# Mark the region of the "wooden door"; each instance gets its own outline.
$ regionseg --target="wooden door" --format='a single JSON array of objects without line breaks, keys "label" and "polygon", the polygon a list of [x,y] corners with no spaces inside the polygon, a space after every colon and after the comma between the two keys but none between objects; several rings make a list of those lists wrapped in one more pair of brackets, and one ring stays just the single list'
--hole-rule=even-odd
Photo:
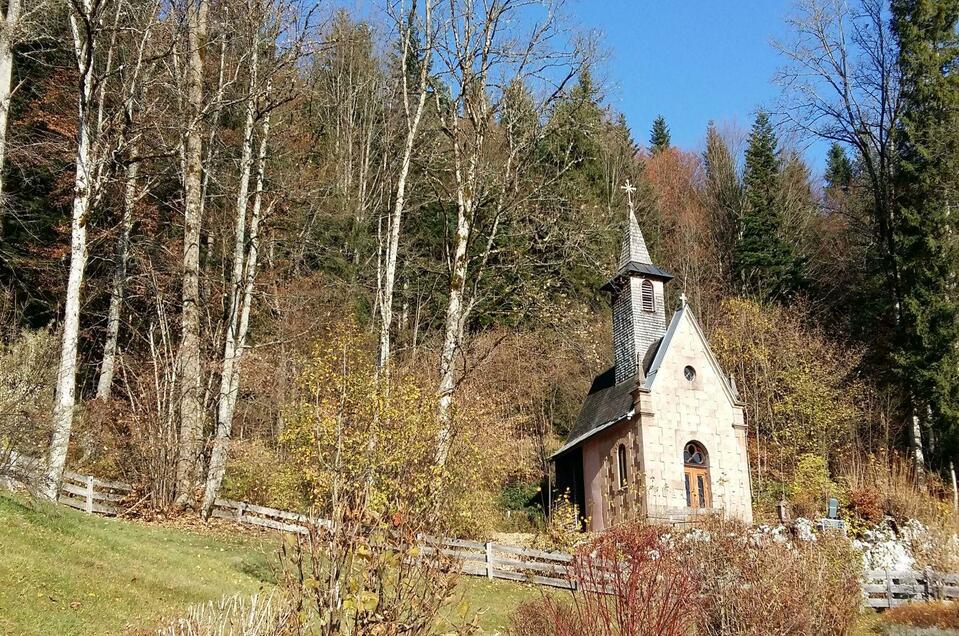
[{"label": "wooden door", "polygon": [[695,509],[711,508],[711,496],[709,480],[708,469],[700,466],[685,466],[685,490],[687,507]]}]

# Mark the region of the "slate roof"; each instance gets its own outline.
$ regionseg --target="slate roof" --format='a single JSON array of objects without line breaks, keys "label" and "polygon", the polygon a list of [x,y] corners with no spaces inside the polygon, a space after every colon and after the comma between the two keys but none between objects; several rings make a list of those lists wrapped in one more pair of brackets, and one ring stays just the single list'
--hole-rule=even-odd
[{"label": "slate roof", "polygon": [[[584,440],[600,431],[634,415],[632,392],[636,387],[638,378],[634,377],[615,384],[615,367],[611,367],[595,378],[578,415],[576,423],[563,446],[552,455],[553,459],[576,447]],[[640,382],[643,390],[650,390],[680,323],[685,317],[689,318],[697,334],[705,345],[707,358],[722,381],[722,385],[733,404],[741,405],[739,395],[730,379],[722,370],[689,306],[684,304],[673,316],[664,337],[650,346],[643,360],[644,375]]]},{"label": "slate roof", "polygon": [[[565,443],[553,456],[554,458],[577,446],[580,442],[601,430],[630,417],[634,414],[632,393],[638,383],[635,376],[615,385],[615,366],[609,368],[595,378],[579,412],[576,423],[570,432]],[[651,346],[643,361],[644,372],[650,367],[661,342],[661,339]]]}]

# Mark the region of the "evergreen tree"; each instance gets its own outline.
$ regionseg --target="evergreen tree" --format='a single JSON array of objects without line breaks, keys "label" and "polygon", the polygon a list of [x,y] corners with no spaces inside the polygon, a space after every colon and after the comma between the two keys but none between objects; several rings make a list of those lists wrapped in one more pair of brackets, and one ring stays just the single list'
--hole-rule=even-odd
[{"label": "evergreen tree", "polygon": [[851,183],[853,174],[852,165],[843,147],[837,143],[833,143],[828,151],[825,178],[827,187],[844,190],[848,189]]},{"label": "evergreen tree", "polygon": [[721,275],[728,281],[732,264],[731,259],[735,243],[741,210],[742,190],[734,158],[726,142],[716,129],[714,124],[710,122],[707,130],[705,150],[703,156],[706,180],[705,189],[705,200],[709,210],[712,233],[717,243],[716,249],[723,271]]},{"label": "evergreen tree", "polygon": [[896,178],[897,210],[895,241],[901,300],[899,366],[912,398],[912,410],[944,444],[938,446],[941,451],[955,450],[959,417],[959,312],[955,287],[959,270],[956,217],[959,204],[959,75],[955,73],[959,55],[959,37],[956,30],[959,19],[959,0],[893,0],[893,30],[899,44],[899,65],[902,77],[903,114],[898,135],[899,164]]},{"label": "evergreen tree", "polygon": [[767,114],[760,110],[753,126],[746,155],[743,183],[744,189],[744,208],[741,215],[733,258],[733,268],[744,293],[768,299],[788,297],[800,287],[799,261],[784,236],[782,212],[782,167],[778,149],[778,141]]},{"label": "evergreen tree", "polygon": [[650,138],[650,148],[652,153],[656,154],[670,147],[671,141],[670,132],[665,119],[661,114],[654,121],[651,129]]}]

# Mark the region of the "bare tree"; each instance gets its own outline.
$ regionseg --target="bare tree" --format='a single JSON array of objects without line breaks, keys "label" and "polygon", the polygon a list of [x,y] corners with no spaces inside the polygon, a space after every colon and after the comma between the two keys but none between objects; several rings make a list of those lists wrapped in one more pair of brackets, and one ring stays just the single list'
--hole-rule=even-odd
[{"label": "bare tree", "polygon": [[75,159],[74,191],[71,220],[71,253],[62,327],[62,336],[53,413],[52,438],[48,456],[46,480],[43,486],[44,494],[51,499],[56,499],[65,465],[72,427],[75,401],[79,330],[80,299],[87,257],[87,224],[95,199],[99,195],[103,174],[106,143],[103,93],[96,90],[112,73],[114,37],[110,40],[104,63],[97,51],[108,28],[104,23],[106,10],[115,7],[119,17],[121,2],[111,5],[110,0],[69,0],[69,22],[73,38],[73,50],[79,81],[77,100],[77,145]]},{"label": "bare tree", "polygon": [[146,193],[149,186],[139,183],[141,137],[145,131],[138,128],[140,115],[149,107],[142,101],[146,79],[144,75],[151,65],[147,57],[150,53],[148,49],[159,9],[159,2],[153,2],[139,9],[144,13],[137,21],[142,27],[129,63],[121,64],[117,70],[117,76],[122,85],[122,121],[115,152],[123,166],[123,194],[122,213],[115,254],[114,272],[107,317],[106,336],[95,397],[105,400],[110,398],[114,379],[122,306],[127,277],[130,242],[136,204]]},{"label": "bare tree", "polygon": [[895,44],[884,9],[884,0],[858,0],[852,4],[846,0],[802,0],[796,4],[796,14],[787,21],[794,35],[791,41],[775,44],[789,62],[776,76],[785,91],[781,112],[793,127],[802,132],[850,146],[857,150],[869,181],[875,219],[875,240],[881,249],[889,271],[890,296],[898,302],[898,294],[892,230],[894,223],[894,208],[892,200],[892,179],[895,168],[895,148],[893,134],[900,115],[899,77]]},{"label": "bare tree", "polygon": [[529,158],[535,139],[503,136],[497,125],[512,84],[532,84],[539,94],[532,112],[544,114],[583,64],[585,52],[562,26],[560,16],[561,2],[529,0],[450,0],[447,27],[437,42],[437,54],[450,96],[434,95],[452,157],[450,196],[457,214],[449,257],[450,283],[440,358],[439,398],[437,416],[441,424],[436,457],[438,465],[445,464],[453,434],[452,408],[454,392],[460,380],[458,361],[464,342],[466,322],[477,300],[477,292],[506,215],[531,193],[519,188],[520,165]]},{"label": "bare tree", "polygon": [[184,206],[184,231],[182,273],[182,293],[180,358],[180,424],[177,469],[176,505],[181,508],[191,506],[199,479],[199,467],[203,427],[199,291],[200,233],[202,202],[203,145],[201,124],[205,111],[204,86],[204,50],[207,38],[208,0],[193,0],[185,5],[186,21],[183,40],[186,63],[182,79],[186,95],[185,114],[185,127],[183,131],[182,174]]},{"label": "bare tree", "polygon": [[[264,183],[268,158],[268,144],[272,112],[294,96],[290,90],[278,94],[273,85],[295,70],[298,63],[309,50],[307,38],[311,31],[309,11],[302,17],[297,3],[254,0],[248,4],[246,17],[250,36],[247,60],[248,90],[245,96],[245,121],[241,149],[239,178],[234,213],[234,237],[223,353],[217,409],[216,431],[211,452],[202,505],[203,515],[208,517],[212,511],[225,472],[241,376],[241,362],[245,350],[257,271],[263,214]],[[255,173],[252,206],[248,205],[250,180]],[[257,135],[259,141],[254,164],[254,147]]]},{"label": "bare tree", "polygon": [[[783,112],[789,122],[801,131],[856,148],[868,180],[874,220],[874,242],[878,247],[887,273],[886,284],[893,311],[892,319],[898,324],[901,297],[893,229],[896,223],[892,184],[896,166],[896,150],[893,137],[901,114],[900,83],[896,45],[884,0],[802,0],[796,4],[796,14],[787,21],[794,34],[794,40],[776,45],[790,63],[777,76],[784,89]],[[919,417],[913,414],[910,430],[914,459],[920,471],[924,462]]]},{"label": "bare tree", "polygon": [[[393,207],[387,226],[387,238],[379,302],[380,316],[380,329],[378,367],[388,374],[391,354],[391,336],[395,282],[401,225],[406,203],[406,190],[415,144],[428,97],[430,66],[432,62],[434,43],[433,8],[434,0],[425,0],[421,27],[415,30],[424,34],[421,51],[414,39],[414,27],[417,16],[417,4],[414,0],[404,21],[401,14],[397,20],[402,40],[401,57],[401,97],[406,131],[402,157],[397,176]],[[416,86],[409,86],[410,71],[418,66]]]}]

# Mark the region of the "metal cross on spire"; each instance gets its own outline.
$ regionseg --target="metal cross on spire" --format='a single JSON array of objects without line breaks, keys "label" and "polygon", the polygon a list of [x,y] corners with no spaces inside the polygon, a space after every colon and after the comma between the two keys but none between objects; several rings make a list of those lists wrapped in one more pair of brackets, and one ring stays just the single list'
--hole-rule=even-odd
[{"label": "metal cross on spire", "polygon": [[631,212],[633,211],[633,205],[632,194],[636,191],[636,187],[632,184],[628,177],[621,189],[626,192],[628,204],[628,206]]}]

